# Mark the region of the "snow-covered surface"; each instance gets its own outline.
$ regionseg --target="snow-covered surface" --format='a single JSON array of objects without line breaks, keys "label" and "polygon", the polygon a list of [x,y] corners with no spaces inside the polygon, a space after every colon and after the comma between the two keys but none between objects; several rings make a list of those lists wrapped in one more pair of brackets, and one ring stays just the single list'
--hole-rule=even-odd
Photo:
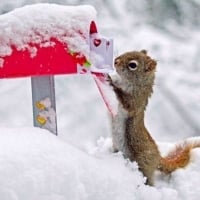
[{"label": "snow-covered surface", "polygon": [[[116,195],[118,199],[131,199],[132,195],[130,191],[134,192],[135,188],[134,185],[140,185],[143,181],[141,174],[137,172],[135,164],[127,166],[121,156],[111,156],[111,154],[107,152],[102,154],[100,153],[97,154],[98,149],[90,154],[81,151],[46,131],[44,131],[34,128],[24,128],[20,129],[1,129],[0,152],[0,196],[2,200],[12,200],[16,199],[23,200],[28,199],[32,200],[36,199],[41,200],[62,200],[66,199],[71,200],[93,199],[97,200],[110,199],[114,199]],[[125,184],[124,186],[120,185],[122,180]],[[119,189],[123,187],[123,192]],[[136,173],[132,173],[135,169]],[[133,180],[129,180],[131,176]]]},{"label": "snow-covered surface", "polygon": [[90,26],[91,22],[96,20],[96,12],[93,6],[64,6],[53,4],[35,4],[37,5],[26,6],[16,9],[13,11],[0,16],[0,57],[4,56],[11,55],[13,46],[19,50],[28,49],[32,57],[37,55],[37,48],[33,45],[38,45],[41,47],[46,47],[55,45],[55,43],[50,39],[54,38],[63,43],[68,47],[70,51],[79,52],[86,56],[90,55],[89,54],[89,38]]},{"label": "snow-covered surface", "polygon": [[145,186],[143,176],[138,170],[137,163],[131,163],[123,158],[121,154],[112,154],[110,151],[112,141],[108,138],[100,138],[97,142],[96,147],[86,152],[78,149],[67,142],[60,139],[47,131],[36,128],[20,128],[16,129],[8,128],[1,128],[0,141],[0,194],[1,200],[32,200],[36,199],[41,200],[105,200],[109,199],[116,200],[148,199],[152,198],[155,200],[179,200],[186,200],[191,199],[196,200],[200,197],[196,195],[200,192],[199,187],[191,187],[197,185],[200,177],[198,170],[200,162],[200,150],[194,151],[192,155],[193,158],[190,166],[183,170],[178,170],[174,172],[171,178],[167,177],[163,181],[161,177],[157,178],[157,186],[153,187]]},{"label": "snow-covered surface", "polygon": [[[200,172],[200,149],[193,149],[191,163],[184,169],[178,170],[168,177],[156,176],[156,187],[150,187],[143,184],[143,179],[135,163],[131,164],[125,160],[120,154],[114,154],[110,152],[111,143],[109,121],[106,108],[91,77],[87,76],[61,76],[56,78],[56,89],[59,136],[56,137],[42,130],[29,128],[14,128],[19,126],[23,127],[32,126],[32,114],[30,79],[0,80],[0,149],[0,200],[25,200],[33,198],[43,200],[86,199],[84,200],[97,199],[102,200],[106,199],[120,200],[124,199],[145,200],[151,199],[160,200],[189,200],[199,200],[200,192],[199,188]],[[116,56],[125,51],[134,49],[139,50],[143,48],[148,50],[150,55],[158,61],[158,65],[155,88],[146,113],[146,124],[156,141],[165,141],[174,143],[158,143],[163,154],[173,147],[175,142],[190,136],[199,135],[200,131],[199,120],[200,78],[199,46],[200,42],[199,27],[184,26],[175,24],[175,19],[171,18],[166,29],[161,29],[152,24],[146,22],[156,14],[160,13],[156,20],[162,19],[163,15],[171,9],[165,8],[165,12],[160,12],[159,5],[166,2],[161,0],[154,0],[158,5],[150,14],[145,10],[148,6],[145,0],[133,1],[106,1],[106,5],[101,1],[87,1],[95,4],[98,12],[98,26],[102,34],[107,34],[114,37]],[[25,2],[29,3],[32,1],[16,0],[4,1],[0,5],[1,10],[8,8],[19,7]],[[196,2],[196,8],[199,2],[191,0],[183,3],[188,4]],[[165,26],[165,21],[161,20],[161,24]],[[68,3],[79,2],[69,0]],[[195,20],[200,19],[196,16]]]}]

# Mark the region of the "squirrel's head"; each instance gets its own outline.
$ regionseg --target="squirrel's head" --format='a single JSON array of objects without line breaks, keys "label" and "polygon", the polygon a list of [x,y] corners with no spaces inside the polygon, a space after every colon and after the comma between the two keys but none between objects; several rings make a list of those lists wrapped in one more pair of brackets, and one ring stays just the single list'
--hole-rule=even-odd
[{"label": "squirrel's head", "polygon": [[114,64],[117,72],[121,77],[123,79],[125,79],[138,85],[138,84],[143,85],[149,84],[149,80],[151,83],[154,79],[154,76],[157,63],[156,61],[147,55],[147,51],[146,50],[143,50],[139,51],[133,51],[125,53],[115,58]]}]

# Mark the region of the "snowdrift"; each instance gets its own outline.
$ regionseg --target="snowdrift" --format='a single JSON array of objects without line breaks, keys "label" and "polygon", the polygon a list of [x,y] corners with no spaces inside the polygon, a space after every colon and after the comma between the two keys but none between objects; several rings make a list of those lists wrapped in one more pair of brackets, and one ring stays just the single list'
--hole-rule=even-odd
[{"label": "snowdrift", "polygon": [[[43,200],[105,200],[109,199],[116,200],[150,199],[159,200],[186,200],[190,199],[195,200],[199,198],[200,191],[199,187],[193,187],[198,185],[200,174],[199,170],[200,160],[200,150],[193,151],[191,164],[185,169],[180,169],[173,173],[171,177],[162,177],[160,174],[156,179],[156,187],[151,187],[144,185],[145,179],[138,170],[136,163],[131,163],[123,158],[120,153],[114,154],[110,152],[111,142],[111,138],[100,138],[97,142],[96,147],[89,149],[88,152],[81,150],[47,131],[37,128],[0,128],[0,194],[1,200],[36,200],[34,199]],[[165,151],[173,145],[162,144],[162,147]]]}]

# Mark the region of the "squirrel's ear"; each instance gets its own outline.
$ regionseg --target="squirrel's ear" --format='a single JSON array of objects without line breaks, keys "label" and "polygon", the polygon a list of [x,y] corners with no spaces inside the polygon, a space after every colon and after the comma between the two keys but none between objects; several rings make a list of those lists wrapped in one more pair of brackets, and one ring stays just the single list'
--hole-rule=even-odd
[{"label": "squirrel's ear", "polygon": [[146,55],[147,55],[147,50],[144,50],[144,49],[140,51],[142,53]]},{"label": "squirrel's ear", "polygon": [[154,70],[155,70],[157,63],[153,58],[152,60],[149,56],[145,66],[145,72],[150,72]]}]

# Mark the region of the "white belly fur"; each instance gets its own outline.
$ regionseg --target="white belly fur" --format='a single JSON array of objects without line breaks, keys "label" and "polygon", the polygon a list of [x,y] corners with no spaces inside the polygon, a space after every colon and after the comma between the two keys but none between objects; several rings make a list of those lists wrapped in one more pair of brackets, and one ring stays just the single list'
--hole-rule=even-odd
[{"label": "white belly fur", "polygon": [[119,105],[118,112],[118,113],[112,120],[112,133],[113,145],[113,149],[115,152],[118,151],[122,151],[124,154],[125,150],[125,132],[125,120],[127,117],[127,112],[123,109],[121,105]]}]

